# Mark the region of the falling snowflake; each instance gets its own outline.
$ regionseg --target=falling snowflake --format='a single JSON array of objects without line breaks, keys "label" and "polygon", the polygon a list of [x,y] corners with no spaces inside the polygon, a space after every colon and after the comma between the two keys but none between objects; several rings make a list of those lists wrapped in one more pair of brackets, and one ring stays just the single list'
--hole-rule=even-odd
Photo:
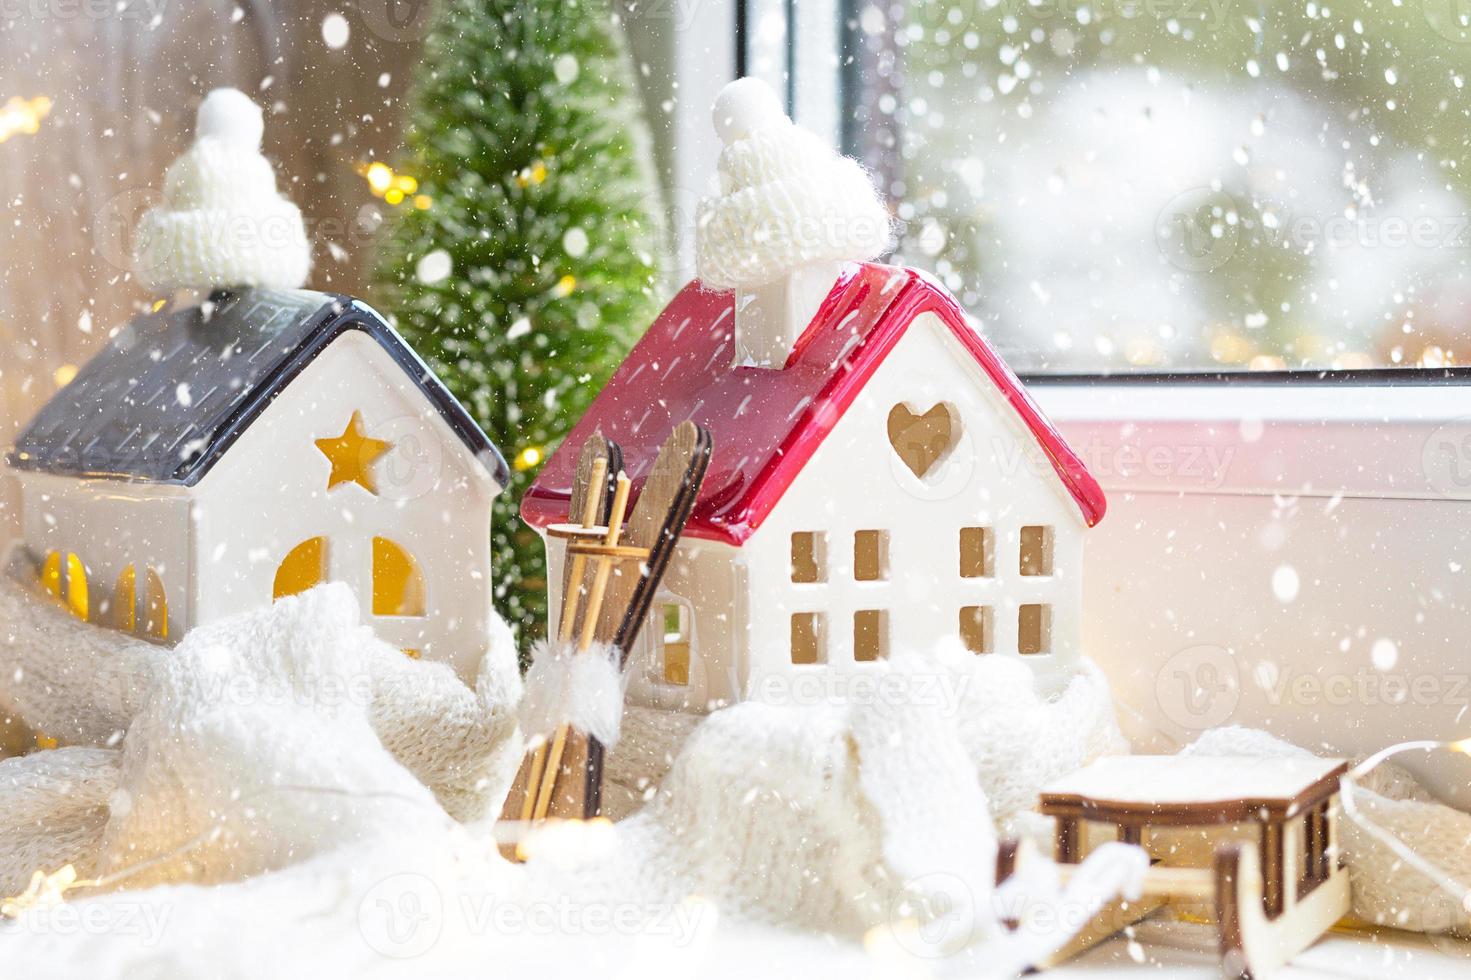
[{"label": "falling snowflake", "polygon": [[1274,570],[1271,580],[1271,585],[1274,596],[1282,603],[1289,603],[1295,600],[1300,590],[1300,579],[1298,573],[1291,565],[1281,565]]},{"label": "falling snowflake", "polygon": [[563,249],[570,258],[581,258],[586,255],[589,245],[589,239],[587,233],[581,228],[575,227],[568,230],[564,235],[562,241]]},{"label": "falling snowflake", "polygon": [[325,44],[333,50],[340,50],[347,45],[350,35],[350,25],[342,15],[334,12],[326,16],[322,22],[322,37]]},{"label": "falling snowflake", "polygon": [[447,279],[453,271],[453,262],[447,251],[440,249],[425,254],[417,263],[415,271],[417,280],[424,285],[433,285]]}]

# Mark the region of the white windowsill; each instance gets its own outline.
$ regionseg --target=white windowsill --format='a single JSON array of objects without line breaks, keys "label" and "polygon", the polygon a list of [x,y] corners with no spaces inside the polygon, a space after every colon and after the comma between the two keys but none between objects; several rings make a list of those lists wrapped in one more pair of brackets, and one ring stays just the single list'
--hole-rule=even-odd
[{"label": "white windowsill", "polygon": [[1030,391],[1108,491],[1471,500],[1471,383],[1389,384],[1378,375],[1361,383],[1160,381],[1145,383],[1123,379],[1080,382],[1034,381]]}]

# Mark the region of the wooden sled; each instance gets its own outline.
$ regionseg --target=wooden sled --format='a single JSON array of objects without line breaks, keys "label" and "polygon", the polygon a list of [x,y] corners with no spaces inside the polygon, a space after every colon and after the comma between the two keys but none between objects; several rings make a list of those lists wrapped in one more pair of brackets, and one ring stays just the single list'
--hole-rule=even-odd
[{"label": "wooden sled", "polygon": [[[563,614],[555,628],[564,639],[584,634],[614,646],[624,667],[692,510],[710,460],[712,444],[708,431],[690,421],[676,427],[664,444],[627,519],[623,521],[628,492],[619,447],[597,434],[584,445],[569,507],[569,522],[547,528],[548,535],[568,541],[563,581]],[[593,737],[564,727],[556,733],[531,733],[551,736],[527,754],[509,795],[501,818],[529,823],[545,819],[592,819],[601,811],[603,748]]]},{"label": "wooden sled", "polygon": [[[1069,867],[1081,863],[1090,847],[1109,839],[1143,846],[1153,858],[1139,900],[1110,902],[1072,941],[1038,968],[1058,964],[1168,906],[1187,917],[1214,920],[1223,977],[1265,978],[1319,938],[1349,910],[1348,878],[1339,858],[1339,780],[1348,767],[1343,760],[1168,756],[1107,757],[1047,787],[1038,809],[1056,819],[1056,856],[1066,880]],[[1003,852],[1002,869],[1013,863],[1012,852]]]}]

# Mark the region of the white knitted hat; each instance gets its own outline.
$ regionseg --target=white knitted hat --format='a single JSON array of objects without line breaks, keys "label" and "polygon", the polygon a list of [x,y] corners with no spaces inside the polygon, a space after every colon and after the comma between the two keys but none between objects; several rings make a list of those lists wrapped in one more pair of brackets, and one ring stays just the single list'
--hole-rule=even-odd
[{"label": "white knitted hat", "polygon": [[261,109],[239,90],[226,88],[212,91],[198,108],[195,144],[168,168],[162,205],[146,212],[137,227],[134,245],[134,270],[147,287],[163,290],[233,287],[300,288],[306,281],[310,266],[310,248],[300,210],[277,192],[274,171],[261,152],[263,121]]},{"label": "white knitted hat", "polygon": [[795,125],[783,112],[774,92],[757,78],[742,78],[727,85],[716,99],[713,112],[715,127],[724,144],[718,163],[719,194],[701,201],[697,216],[696,262],[699,279],[707,286],[718,289],[758,287],[776,280],[799,265],[822,261],[866,260],[876,257],[892,245],[891,219],[866,173],[857,162],[836,153],[814,134]]}]

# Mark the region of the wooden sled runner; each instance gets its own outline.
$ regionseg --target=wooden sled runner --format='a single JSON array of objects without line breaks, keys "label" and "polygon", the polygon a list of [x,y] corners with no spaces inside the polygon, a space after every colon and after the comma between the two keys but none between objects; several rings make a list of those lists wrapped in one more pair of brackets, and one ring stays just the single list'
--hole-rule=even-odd
[{"label": "wooden sled runner", "polygon": [[[710,460],[712,445],[709,432],[691,421],[678,425],[664,444],[630,513],[626,512],[630,490],[618,446],[597,433],[584,444],[570,501],[568,523],[548,527],[547,534],[568,541],[563,579],[563,606],[555,631],[564,643],[578,637],[580,650],[593,641],[609,643],[618,651],[620,668],[625,666],[693,506]],[[530,823],[549,818],[590,819],[600,812],[604,748],[594,738],[563,726],[554,733],[525,733],[549,738],[530,752],[513,784],[502,818]]]},{"label": "wooden sled runner", "polygon": [[[1165,907],[1215,921],[1223,976],[1234,979],[1267,977],[1319,938],[1349,910],[1348,878],[1339,858],[1339,780],[1348,767],[1343,760],[1168,756],[1107,757],[1049,786],[1041,796],[1040,811],[1056,818],[1056,861],[1066,866],[1080,863],[1091,845],[1114,839],[1143,846],[1153,859],[1139,901],[1111,903],[1042,968],[1064,961]],[[1013,850],[999,864],[1004,870],[1012,861]]]}]

